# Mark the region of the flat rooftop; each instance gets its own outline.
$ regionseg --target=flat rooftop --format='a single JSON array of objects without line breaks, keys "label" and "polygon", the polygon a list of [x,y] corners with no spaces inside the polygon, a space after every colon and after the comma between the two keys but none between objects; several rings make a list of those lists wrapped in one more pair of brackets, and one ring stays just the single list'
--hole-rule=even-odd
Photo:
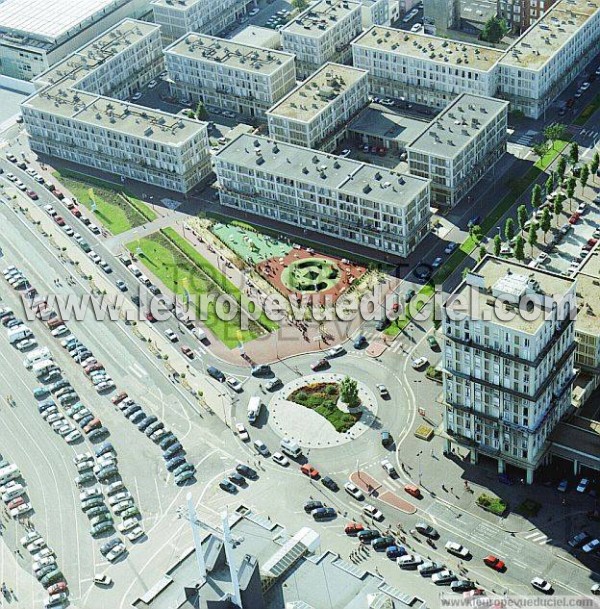
[{"label": "flat rooftop", "polygon": [[[467,276],[448,299],[444,308],[472,319],[499,324],[520,332],[533,334],[544,324],[546,312],[553,303],[560,303],[575,281],[569,278],[491,256],[486,256]],[[503,305],[501,301],[518,301],[526,293],[530,298],[529,303],[533,305],[533,309],[527,309],[523,315],[518,308]],[[533,302],[535,297],[539,298],[540,302]]]},{"label": "flat rooftop", "polygon": [[285,63],[294,61],[293,54],[247,45],[217,37],[193,33],[189,33],[166,48],[165,52],[174,54],[204,62],[208,62],[250,72],[254,72],[267,75],[276,72]]},{"label": "flat rooftop", "polygon": [[389,205],[400,209],[406,206],[427,187],[428,180],[405,174],[306,148],[246,134],[240,136],[221,149],[214,158],[266,172],[299,182],[315,184],[318,188],[330,188],[351,195]]},{"label": "flat rooftop", "polygon": [[335,63],[327,63],[273,106],[266,114],[270,115],[284,117],[304,122],[310,122],[328,106],[362,79],[368,78],[368,71]]},{"label": "flat rooftop", "polygon": [[599,10],[600,5],[597,0],[559,0],[547,13],[527,30],[508,50],[501,64],[536,70],[542,67],[550,58],[580,30],[587,20]]},{"label": "flat rooftop", "polygon": [[238,43],[252,46],[256,46],[264,48],[278,48],[280,45],[280,36],[278,31],[265,27],[249,25],[234,35],[231,40]]},{"label": "flat rooftop", "polygon": [[354,40],[351,45],[369,48],[447,65],[459,65],[471,70],[488,71],[504,56],[504,52],[489,47],[460,42],[421,33],[414,33],[381,26],[373,26]]},{"label": "flat rooftop", "polygon": [[67,81],[72,84],[80,80],[95,69],[142,39],[153,31],[158,30],[160,26],[150,23],[130,19],[126,19],[91,41],[35,78],[34,83],[54,84],[62,82],[66,85]]},{"label": "flat rooftop", "polygon": [[361,3],[353,0],[321,0],[321,1],[305,10],[294,19],[287,24],[281,31],[282,35],[287,32],[302,36],[313,37],[321,37],[328,30],[334,28],[337,24],[351,13],[355,11],[360,11]]},{"label": "flat rooftop", "polygon": [[507,112],[510,103],[494,98],[463,93],[450,103],[410,144],[411,150],[420,151],[425,153],[448,158],[457,156],[477,135],[482,130],[502,112]]},{"label": "flat rooftop", "polygon": [[206,0],[153,0],[149,3],[152,5],[157,5],[161,6],[166,7],[172,10],[180,10],[184,11],[197,4],[201,2],[206,2]]},{"label": "flat rooftop", "polygon": [[576,321],[576,329],[588,333],[598,335],[600,334],[600,250],[597,244],[592,253],[586,260],[576,275],[577,287],[577,291],[578,313]]},{"label": "flat rooftop", "polygon": [[55,43],[72,31],[77,31],[82,24],[89,24],[101,18],[105,12],[110,12],[114,7],[125,4],[127,0],[51,0],[5,0],[0,6],[0,32],[35,38],[51,43]]},{"label": "flat rooftop", "polygon": [[428,123],[425,121],[373,107],[369,106],[360,112],[349,124],[349,130],[374,137],[378,137],[383,139],[394,140],[403,145],[413,141],[426,127]]}]

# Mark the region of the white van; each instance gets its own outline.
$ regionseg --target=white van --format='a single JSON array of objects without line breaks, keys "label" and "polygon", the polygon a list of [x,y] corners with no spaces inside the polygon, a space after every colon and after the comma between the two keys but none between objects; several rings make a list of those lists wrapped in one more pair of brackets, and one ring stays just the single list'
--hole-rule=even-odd
[{"label": "white van", "polygon": [[204,330],[198,327],[194,327],[192,330],[192,334],[201,342],[207,339],[207,336]]},{"label": "white van", "polygon": [[248,410],[247,408],[248,416],[248,420],[250,424],[254,424],[258,418],[260,414],[262,403],[261,398],[257,396],[250,397],[248,404]]},{"label": "white van", "polygon": [[24,325],[17,326],[19,327],[8,329],[7,336],[10,344],[14,344],[24,339],[32,337],[33,335],[32,331],[28,327]]},{"label": "white van", "polygon": [[35,362],[32,367],[33,372],[35,373],[37,378],[39,378],[47,374],[51,370],[57,368],[55,362],[49,359]]},{"label": "white van", "polygon": [[1,469],[0,470],[0,484],[5,484],[10,481],[20,477],[21,474],[18,468],[15,464],[11,464]]},{"label": "white van", "polygon": [[50,350],[46,347],[41,347],[28,354],[25,358],[23,362],[24,366],[28,369],[31,369],[34,363],[42,360],[53,359]]},{"label": "white van", "polygon": [[302,456],[302,450],[298,443],[288,438],[283,438],[280,444],[282,452],[295,459]]},{"label": "white van", "polygon": [[20,484],[16,484],[4,493],[2,495],[2,500],[7,503],[20,496],[26,494],[26,488]]}]

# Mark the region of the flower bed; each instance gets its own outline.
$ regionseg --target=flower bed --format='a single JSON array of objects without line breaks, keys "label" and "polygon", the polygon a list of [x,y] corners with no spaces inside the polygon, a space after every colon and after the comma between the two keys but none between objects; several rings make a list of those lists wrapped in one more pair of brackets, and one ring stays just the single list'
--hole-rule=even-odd
[{"label": "flower bed", "polygon": [[508,508],[508,504],[503,500],[495,496],[482,493],[477,499],[477,505],[483,509],[494,514],[501,516],[505,513]]}]

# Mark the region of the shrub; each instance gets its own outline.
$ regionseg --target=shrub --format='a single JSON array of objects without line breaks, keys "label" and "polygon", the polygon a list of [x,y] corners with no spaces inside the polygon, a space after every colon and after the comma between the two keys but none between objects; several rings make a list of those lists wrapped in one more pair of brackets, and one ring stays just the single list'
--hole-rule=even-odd
[{"label": "shrub", "polygon": [[337,388],[333,385],[328,385],[325,389],[325,393],[328,395],[336,395],[337,393]]}]

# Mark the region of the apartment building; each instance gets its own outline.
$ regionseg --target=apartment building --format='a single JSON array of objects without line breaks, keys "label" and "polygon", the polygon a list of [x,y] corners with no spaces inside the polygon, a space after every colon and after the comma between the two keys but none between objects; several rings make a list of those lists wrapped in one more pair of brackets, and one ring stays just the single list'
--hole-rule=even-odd
[{"label": "apartment building", "polygon": [[490,97],[495,96],[498,88],[497,64],[503,56],[502,52],[491,48],[383,27],[373,26],[353,42],[353,66],[369,71],[370,93],[381,96],[402,97],[409,101],[437,107],[444,107],[460,93],[469,93]]},{"label": "apartment building", "polygon": [[153,0],[151,4],[154,22],[160,25],[164,41],[171,42],[190,32],[198,32],[211,35],[218,35],[246,13],[247,0],[220,0],[216,3],[212,0]]},{"label": "apartment building", "polygon": [[529,485],[533,481],[534,472],[547,456],[548,438],[554,428],[570,409],[575,351],[575,280],[490,256],[486,256],[466,277],[444,304],[442,312],[444,339],[443,353],[445,414],[444,419],[448,450],[455,444],[469,449],[473,463],[483,456],[497,460],[499,473],[505,473],[507,465],[518,468]]},{"label": "apartment building", "polygon": [[360,3],[353,0],[323,0],[307,9],[289,23],[281,31],[282,49],[296,55],[297,69],[300,78],[305,78],[327,62],[346,63],[350,62],[352,54],[350,43],[362,30],[362,8]]},{"label": "apartment building", "polygon": [[300,85],[267,112],[269,135],[274,139],[310,148],[320,148],[326,151],[334,150],[339,140],[344,138],[347,124],[358,112],[368,104],[368,75],[366,71],[339,64],[328,63]]},{"label": "apartment building", "polygon": [[431,179],[431,198],[433,204],[452,208],[467,194],[486,172],[490,170],[507,150],[508,102],[492,98],[463,93],[452,102],[406,147],[410,173]]},{"label": "apartment building", "polygon": [[245,134],[232,141],[213,157],[215,172],[219,183],[221,204],[298,227],[345,241],[355,246],[359,244],[379,251],[404,257],[410,254],[429,230],[429,180],[408,175],[286,143]]},{"label": "apartment building", "polygon": [[210,173],[209,147],[206,124],[139,106],[119,99],[127,97],[140,81],[154,78],[162,68],[162,53],[159,27],[153,24],[131,20],[125,20],[40,76],[36,81],[37,91],[22,103],[21,110],[32,150],[112,173],[124,179],[130,178],[179,192],[187,192]]},{"label": "apartment building", "polygon": [[497,5],[497,13],[500,18],[504,19],[510,30],[516,33],[521,33],[526,30],[536,21],[554,4],[556,0],[498,0]]},{"label": "apartment building", "polygon": [[564,90],[600,49],[600,3],[596,1],[580,0],[560,0],[520,37],[518,41],[510,47],[500,63],[500,87],[503,97],[511,102],[511,109],[519,109],[527,116],[536,119],[543,115],[545,111],[559,94]]},{"label": "apartment building", "polygon": [[380,25],[387,26],[391,25],[391,21],[390,0],[361,0],[361,15],[362,27],[366,29],[374,25]]},{"label": "apartment building", "polygon": [[423,4],[423,19],[428,31],[437,35],[442,36],[447,34],[450,29],[460,29],[461,11],[461,5],[460,0],[426,0]]},{"label": "apartment building", "polygon": [[295,56],[287,53],[241,44],[225,39],[198,34],[188,34],[165,49],[166,66],[172,80],[171,93],[179,99],[189,99],[251,117],[264,118],[266,110],[296,86]]},{"label": "apartment building", "polygon": [[88,0],[84,2],[69,0],[53,0],[50,5],[47,0],[6,0],[0,3],[0,74],[27,81],[31,80],[77,49],[125,18],[139,18],[149,12],[149,0]]}]

